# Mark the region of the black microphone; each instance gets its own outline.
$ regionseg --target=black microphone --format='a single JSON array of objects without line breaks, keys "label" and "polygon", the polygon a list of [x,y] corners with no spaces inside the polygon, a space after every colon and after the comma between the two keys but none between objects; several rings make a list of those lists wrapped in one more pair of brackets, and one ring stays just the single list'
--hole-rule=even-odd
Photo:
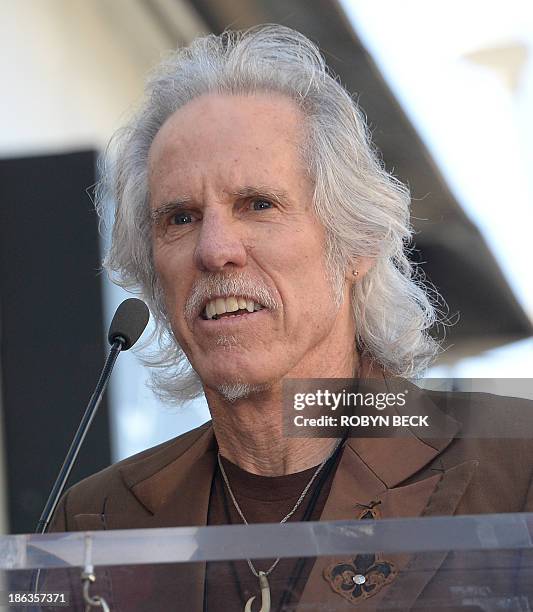
[{"label": "black microphone", "polygon": [[144,302],[136,298],[130,298],[123,301],[117,309],[110,325],[108,336],[109,343],[113,345],[117,339],[121,339],[122,345],[121,350],[128,350],[135,344],[146,327],[149,319],[149,310]]},{"label": "black microphone", "polygon": [[146,327],[149,319],[149,310],[144,302],[135,298],[131,298],[122,302],[116,311],[110,326],[108,337],[111,348],[93,394],[90,399],[62,466],[37,525],[36,532],[41,534],[45,533],[58,504],[66,483],[85,437],[99,406],[117,357],[122,350],[127,350],[135,344]]}]

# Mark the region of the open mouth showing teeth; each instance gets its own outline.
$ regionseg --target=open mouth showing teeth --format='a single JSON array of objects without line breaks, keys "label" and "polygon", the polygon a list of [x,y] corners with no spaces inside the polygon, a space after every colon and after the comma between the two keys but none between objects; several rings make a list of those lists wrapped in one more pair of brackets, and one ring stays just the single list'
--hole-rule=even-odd
[{"label": "open mouth showing teeth", "polygon": [[235,296],[212,299],[207,303],[202,314],[202,318],[206,320],[215,320],[226,317],[241,315],[246,315],[257,311],[263,309],[263,306],[247,298]]}]

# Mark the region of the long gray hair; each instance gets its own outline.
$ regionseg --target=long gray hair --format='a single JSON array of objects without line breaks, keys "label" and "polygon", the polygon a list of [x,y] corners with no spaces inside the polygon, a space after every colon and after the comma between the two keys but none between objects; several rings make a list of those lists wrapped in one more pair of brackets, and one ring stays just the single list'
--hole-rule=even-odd
[{"label": "long gray hair", "polygon": [[220,36],[210,35],[196,40],[189,46],[173,52],[161,63],[148,81],[144,103],[129,124],[115,135],[104,168],[104,177],[97,195],[97,208],[102,215],[106,201],[114,200],[116,207],[111,247],[104,264],[116,282],[127,289],[137,289],[148,303],[154,318],[158,351],[145,360],[152,365],[152,388],[168,401],[179,403],[202,394],[202,383],[173,336],[152,261],[147,159],[151,144],[162,125],[175,111],[197,97],[207,93],[251,94],[255,92],[275,92],[293,100],[305,116],[302,152],[307,170],[314,185],[314,207],[327,232],[326,264],[338,297],[346,268],[362,256],[374,258],[373,268],[353,288],[352,303],[357,332],[353,347],[394,374],[408,377],[416,375],[430,363],[439,349],[439,344],[428,335],[429,328],[437,321],[436,292],[426,286],[406,254],[412,232],[409,217],[410,196],[407,188],[385,170],[372,146],[363,115],[349,94],[329,72],[317,47],[303,35],[286,27],[269,25],[238,33],[227,32]]}]

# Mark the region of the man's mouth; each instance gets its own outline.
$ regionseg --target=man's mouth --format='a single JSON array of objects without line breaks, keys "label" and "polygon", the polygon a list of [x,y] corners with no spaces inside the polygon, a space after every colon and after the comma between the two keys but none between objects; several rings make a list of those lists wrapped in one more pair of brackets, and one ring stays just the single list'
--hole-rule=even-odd
[{"label": "man's mouth", "polygon": [[239,296],[229,296],[227,297],[221,297],[213,299],[207,302],[201,316],[205,320],[217,320],[221,318],[249,314],[264,308],[262,305],[248,298]]}]

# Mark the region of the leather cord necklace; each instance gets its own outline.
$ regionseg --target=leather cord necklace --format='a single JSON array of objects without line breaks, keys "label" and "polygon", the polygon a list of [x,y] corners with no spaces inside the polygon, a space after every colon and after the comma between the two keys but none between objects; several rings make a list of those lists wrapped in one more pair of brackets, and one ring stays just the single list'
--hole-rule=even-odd
[{"label": "leather cord necklace", "polygon": [[[258,578],[262,601],[260,612],[270,612],[271,601],[270,586],[268,581],[268,577],[278,565],[280,558],[277,558],[266,571],[258,571],[255,567],[250,559],[246,559],[252,574]],[[280,524],[285,523],[296,511],[300,506],[312,485],[324,466],[338,450],[343,441],[342,439],[337,442],[332,450],[319,465],[313,474],[310,480],[302,492],[291,510],[280,522]],[[223,479],[233,504],[242,521],[247,525],[249,524],[244,515],[237,501],[222,463],[220,453],[217,454],[218,463]],[[244,612],[251,612],[251,606],[256,596],[252,596],[245,604]]]}]

